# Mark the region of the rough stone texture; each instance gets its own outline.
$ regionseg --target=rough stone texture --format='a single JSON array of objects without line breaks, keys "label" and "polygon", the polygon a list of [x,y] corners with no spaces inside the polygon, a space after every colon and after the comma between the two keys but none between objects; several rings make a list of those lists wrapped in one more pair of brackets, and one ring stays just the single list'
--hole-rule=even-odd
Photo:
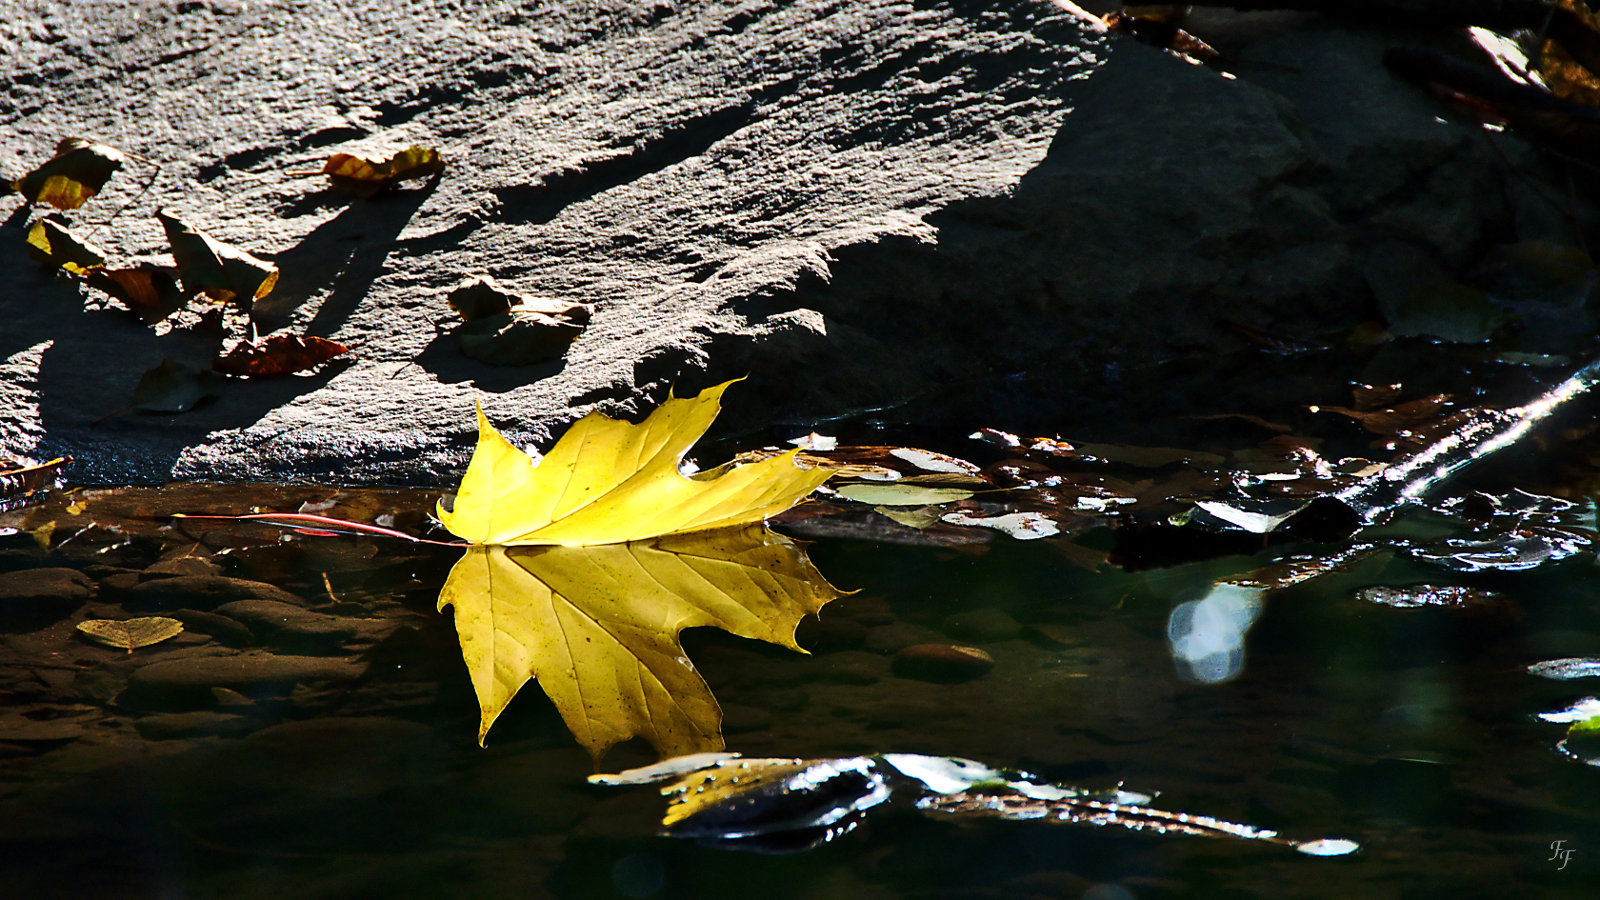
[{"label": "rough stone texture", "polygon": [[334,616],[305,609],[298,605],[266,599],[250,599],[228,602],[217,607],[216,612],[247,625],[253,634],[280,649],[323,650],[335,648],[360,636],[371,638],[380,636],[395,626],[379,620]]},{"label": "rough stone texture", "polygon": [[124,603],[128,609],[141,612],[160,612],[190,607],[204,611],[213,609],[222,604],[242,600],[264,600],[294,606],[299,599],[294,595],[271,584],[217,575],[180,575],[140,583],[127,592]]},{"label": "rough stone texture", "polygon": [[[1304,335],[1355,319],[1369,300],[1356,233],[1374,227],[1443,265],[1470,258],[1500,214],[1503,163],[1462,124],[1438,122],[1441,108],[1381,70],[1382,39],[1365,36],[1307,45],[1293,33],[1269,38],[1263,53],[1293,67],[1260,66],[1231,81],[1133,42],[1105,38],[1047,0],[815,0],[388,3],[105,0],[90,14],[67,2],[0,5],[0,169],[13,178],[44,159],[60,136],[87,133],[163,164],[148,193],[135,196],[148,168],[133,164],[75,222],[97,222],[130,200],[128,211],[90,236],[122,254],[164,252],[151,212],[158,206],[282,266],[283,280],[258,311],[269,322],[360,345],[356,362],[312,376],[224,385],[216,401],[178,417],[114,412],[163,355],[203,364],[211,344],[190,329],[158,334],[117,308],[101,309],[24,258],[21,210],[0,227],[0,449],[78,456],[77,479],[308,477],[441,483],[464,461],[472,437],[471,398],[485,395],[492,416],[517,438],[538,439],[590,408],[637,413],[667,392],[752,373],[730,400],[730,428],[809,420],[888,404],[1017,367],[1072,360],[1062,396],[1095,391],[1099,367],[1211,350],[1235,323]],[[515,290],[593,305],[596,315],[560,365],[497,369],[463,358],[434,322],[448,317],[443,292],[470,275],[491,275]],[[362,202],[334,193],[303,172],[355,144],[439,146],[451,162],[440,183]]]},{"label": "rough stone texture", "polygon": [[361,663],[329,658],[268,655],[260,652],[248,652],[237,655],[193,657],[154,662],[137,669],[129,676],[127,688],[118,699],[119,704],[131,709],[182,710],[212,707],[217,701],[211,688],[220,687],[236,691],[252,699],[286,696],[297,684],[334,681],[347,682],[358,678],[366,668]]},{"label": "rough stone texture", "polygon": [[17,629],[37,628],[66,617],[95,596],[93,582],[80,571],[66,568],[42,568],[0,574],[0,626]]}]

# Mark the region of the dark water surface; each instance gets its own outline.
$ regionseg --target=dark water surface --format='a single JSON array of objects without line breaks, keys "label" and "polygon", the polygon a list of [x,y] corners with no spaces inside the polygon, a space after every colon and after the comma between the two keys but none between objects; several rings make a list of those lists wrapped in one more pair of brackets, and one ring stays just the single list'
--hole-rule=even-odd
[{"label": "dark water surface", "polygon": [[[858,829],[812,851],[780,856],[731,851],[656,835],[665,804],[654,786],[597,787],[585,776],[654,763],[652,748],[636,739],[593,762],[534,683],[525,687],[478,747],[479,709],[449,614],[435,604],[460,550],[364,536],[309,537],[246,522],[170,518],[171,514],[314,510],[423,535],[436,492],[191,485],[66,493],[0,516],[0,898],[973,897],[1593,897],[1600,864],[1600,769],[1558,751],[1568,725],[1538,719],[1600,692],[1595,678],[1556,680],[1527,672],[1542,660],[1600,656],[1600,593],[1583,500],[1600,485],[1591,403],[1449,488],[1454,495],[1525,488],[1576,500],[1563,540],[1580,552],[1524,570],[1452,571],[1392,548],[1268,597],[1245,639],[1238,677],[1203,685],[1181,675],[1167,635],[1172,611],[1285,552],[1332,553],[1338,545],[1302,545],[1133,571],[1097,562],[1115,539],[1103,524],[1047,540],[1019,541],[978,528],[984,543],[911,545],[881,517],[793,521],[779,528],[807,540],[811,561],[844,595],[799,629],[805,655],[705,627],[684,632],[682,645],[721,703],[727,748],[751,757],[835,758],[891,752],[965,757],[1063,784],[1158,794],[1153,806],[1276,830],[1288,839],[1348,838],[1362,845],[1352,856],[1316,859],[1279,845],[1033,821],[934,819],[902,806],[875,808]],[[1143,391],[1188,414],[1248,411],[1304,429],[1308,404],[1348,402],[1340,377],[1308,379],[1318,359],[1286,360],[1295,377],[1265,377],[1258,356],[1227,386],[1162,373],[1083,413],[1083,435],[1157,445],[1212,438],[1221,449],[1252,446],[1259,424],[1149,414],[1118,423],[1117,406]],[[1386,383],[1399,370],[1430,372],[1436,384],[1408,384],[1409,396],[1452,390],[1462,405],[1526,402],[1561,374],[1418,363],[1398,348],[1376,354],[1359,380]],[[179,637],[129,653],[91,643],[74,629],[81,619],[168,615],[186,624]],[[994,657],[993,669],[965,680],[927,681],[894,661],[919,643],[973,646]],[[846,443],[916,443],[974,428],[904,410]],[[993,422],[1032,435],[1026,415],[1052,387],[1021,382]],[[1423,512],[1389,530],[1409,540],[1464,532],[1451,516]],[[1343,451],[1321,444],[1324,459],[1370,453],[1370,438],[1346,418]],[[1448,587],[1422,600],[1371,588]],[[976,453],[963,437],[932,449]]]},{"label": "dark water surface", "polygon": [[[890,751],[962,756],[1086,787],[1160,792],[1157,806],[1275,829],[1292,838],[1349,837],[1364,848],[1349,858],[1314,859],[1279,846],[1024,821],[949,821],[889,808],[827,846],[790,857],[740,853],[654,836],[663,803],[652,787],[602,788],[584,783],[595,767],[531,684],[478,748],[477,709],[448,616],[433,611],[439,587],[460,551],[362,537],[294,538],[258,525],[161,518],[171,512],[285,510],[338,497],[337,514],[416,527],[434,495],[417,492],[181,487],[73,494],[7,517],[0,564],[7,580],[38,567],[77,570],[52,606],[36,598],[8,608],[0,696],[0,897],[766,897],[1591,896],[1600,858],[1600,772],[1554,751],[1566,727],[1534,719],[1594,691],[1586,682],[1534,678],[1524,667],[1546,658],[1600,654],[1593,557],[1525,573],[1476,579],[1505,599],[1489,610],[1387,607],[1354,596],[1363,586],[1416,583],[1419,564],[1386,557],[1271,597],[1248,639],[1243,674],[1223,684],[1195,685],[1178,677],[1165,638],[1171,608],[1254,564],[1242,556],[1139,573],[1085,568],[1051,542],[993,541],[974,550],[895,546],[862,539],[812,543],[811,559],[834,584],[852,590],[799,632],[809,657],[704,628],[686,634],[685,647],[723,705],[728,747],[750,756],[836,757]],[[979,646],[997,660],[992,672],[963,683],[933,683],[894,675],[894,652],[925,641]],[[278,657],[311,668],[218,691],[198,680],[141,678],[143,666],[242,655]],[[183,636],[130,654],[88,643],[72,630],[78,619],[167,612],[188,620]],[[281,628],[250,619],[246,589],[211,574],[281,587],[278,599],[325,615]],[[612,750],[600,768],[612,771],[655,759],[638,741]],[[1576,851],[1562,870],[1553,841]]]}]

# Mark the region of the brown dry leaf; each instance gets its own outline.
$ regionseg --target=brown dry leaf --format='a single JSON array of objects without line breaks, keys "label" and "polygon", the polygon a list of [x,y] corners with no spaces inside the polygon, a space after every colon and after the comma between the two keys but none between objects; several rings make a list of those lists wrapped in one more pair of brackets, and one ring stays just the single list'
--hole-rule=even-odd
[{"label": "brown dry leaf", "polygon": [[560,359],[585,326],[570,320],[519,309],[465,322],[454,331],[460,352],[465,356],[494,366],[526,366]]},{"label": "brown dry leaf", "polygon": [[1190,10],[1187,5],[1160,4],[1156,5],[1130,5],[1102,16],[1101,20],[1110,31],[1128,35],[1138,41],[1170,51],[1195,63],[1216,62],[1222,55],[1209,44],[1182,29]]},{"label": "brown dry leaf", "polygon": [[[1545,40],[1538,56],[1537,72],[1540,78],[1551,92],[1561,98],[1593,107],[1600,107],[1600,78],[1577,61],[1557,40]],[[1556,0],[1553,6],[1570,11],[1592,31],[1600,33],[1600,17],[1589,10],[1588,4],[1575,0]]]},{"label": "brown dry leaf", "polygon": [[113,269],[98,266],[85,272],[85,281],[91,287],[109,295],[137,314],[148,323],[159,322],[185,306],[190,295],[179,287],[175,270],[169,267],[142,264],[133,268]]},{"label": "brown dry leaf", "polygon": [[320,173],[328,175],[333,186],[364,198],[369,198],[400,181],[433,176],[444,170],[445,162],[437,149],[413,146],[384,159],[372,159],[347,153],[336,153],[329,158]]},{"label": "brown dry leaf", "polygon": [[1384,436],[1408,436],[1411,431],[1426,424],[1437,421],[1445,413],[1452,398],[1450,394],[1436,394],[1405,402],[1376,408],[1354,408],[1334,406],[1310,406],[1311,412],[1330,412],[1346,416],[1359,422],[1369,431]]},{"label": "brown dry leaf", "polygon": [[221,374],[242,377],[276,377],[302,372],[349,352],[350,348],[345,345],[315,336],[273,335],[257,343],[247,341],[241,342],[225,355],[213,362],[212,369]]},{"label": "brown dry leaf", "polygon": [[6,510],[34,502],[42,493],[58,486],[60,482],[60,469],[72,463],[72,457],[63,456],[44,463],[23,457],[10,457],[0,454],[0,511]]},{"label": "brown dry leaf", "polygon": [[31,203],[42,203],[64,210],[77,209],[97,193],[126,160],[126,155],[114,148],[79,137],[70,137],[59,142],[52,158],[18,181],[11,183],[12,188],[23,195]]},{"label": "brown dry leaf", "polygon": [[185,288],[190,294],[202,293],[220,302],[236,301],[241,307],[248,310],[254,301],[269,294],[280,276],[276,265],[257,258],[245,251],[216,240],[164,212],[158,212],[156,216],[165,229],[179,273]]},{"label": "brown dry leaf", "polygon": [[116,620],[86,620],[78,623],[77,630],[99,643],[126,651],[131,654],[134,649],[151,645],[175,637],[183,631],[183,625],[179,620],[166,617],[155,616]]}]

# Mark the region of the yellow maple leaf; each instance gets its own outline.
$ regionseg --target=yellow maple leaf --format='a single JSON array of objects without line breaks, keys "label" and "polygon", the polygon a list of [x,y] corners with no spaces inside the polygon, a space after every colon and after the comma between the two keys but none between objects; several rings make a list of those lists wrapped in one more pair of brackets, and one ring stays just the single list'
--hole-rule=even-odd
[{"label": "yellow maple leaf", "polygon": [[453,568],[439,597],[439,610],[452,606],[462,652],[480,703],[479,743],[524,683],[536,678],[580,743],[597,759],[611,745],[642,734],[664,757],[721,748],[721,712],[708,686],[685,656],[677,635],[686,627],[717,626],[735,634],[800,650],[793,637],[799,620],[839,596],[793,542],[762,527],[673,535],[650,541],[590,547],[472,547]]},{"label": "yellow maple leaf", "polygon": [[581,546],[627,542],[671,534],[755,524],[798,503],[831,475],[825,468],[800,468],[794,450],[764,461],[718,469],[690,479],[678,471],[685,454],[716,417],[727,382],[688,398],[669,399],[638,425],[592,413],[577,421],[538,464],[499,434],[478,408],[479,439],[451,510],[439,504],[438,517],[448,530],[473,544]]}]

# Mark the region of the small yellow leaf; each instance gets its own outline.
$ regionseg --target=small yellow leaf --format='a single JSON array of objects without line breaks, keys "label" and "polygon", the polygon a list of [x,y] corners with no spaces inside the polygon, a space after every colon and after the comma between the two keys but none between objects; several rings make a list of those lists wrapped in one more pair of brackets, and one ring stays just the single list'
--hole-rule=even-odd
[{"label": "small yellow leaf", "polygon": [[717,626],[737,635],[800,650],[793,637],[799,621],[839,595],[814,568],[798,545],[761,527],[669,536],[653,541],[584,548],[472,546],[452,570],[439,598],[439,610],[452,606],[462,653],[481,706],[479,742],[523,685],[536,677],[579,742],[597,758],[611,745],[641,734],[664,756],[721,749],[720,708],[679,644],[678,633],[688,627]]},{"label": "small yellow leaf", "polygon": [[58,143],[55,156],[12,185],[13,189],[23,194],[30,203],[42,203],[64,210],[77,209],[97,193],[126,160],[124,154],[114,148],[77,137],[65,139]]},{"label": "small yellow leaf", "polygon": [[827,469],[799,467],[793,450],[760,462],[735,466],[708,478],[684,478],[678,469],[686,452],[707,430],[720,409],[719,399],[730,382],[707,389],[694,398],[669,399],[638,425],[592,413],[577,421],[538,464],[503,438],[478,409],[479,439],[451,511],[439,505],[438,518],[452,533],[474,544],[580,546],[626,542],[669,534],[734,527],[760,522],[796,504],[829,477]]},{"label": "small yellow leaf", "polygon": [[135,618],[123,620],[86,620],[78,623],[77,630],[94,640],[108,646],[127,650],[130,654],[134,649],[154,644],[174,637],[183,631],[183,624],[176,619],[156,616]]},{"label": "small yellow leaf", "polygon": [[259,259],[244,251],[216,240],[164,212],[157,212],[157,217],[165,229],[185,290],[190,294],[203,293],[220,302],[236,301],[247,310],[253,301],[267,295],[277,283],[279,272],[276,265]]},{"label": "small yellow leaf", "polygon": [[443,171],[445,163],[437,149],[413,146],[384,159],[373,159],[346,153],[336,153],[327,160],[321,172],[329,176],[331,183],[336,187],[362,197],[370,197],[400,181],[431,176]]},{"label": "small yellow leaf", "polygon": [[59,267],[72,274],[82,274],[90,268],[103,266],[106,260],[102,251],[90,244],[79,239],[58,222],[48,218],[37,220],[30,229],[27,240],[31,255],[45,264]]}]

